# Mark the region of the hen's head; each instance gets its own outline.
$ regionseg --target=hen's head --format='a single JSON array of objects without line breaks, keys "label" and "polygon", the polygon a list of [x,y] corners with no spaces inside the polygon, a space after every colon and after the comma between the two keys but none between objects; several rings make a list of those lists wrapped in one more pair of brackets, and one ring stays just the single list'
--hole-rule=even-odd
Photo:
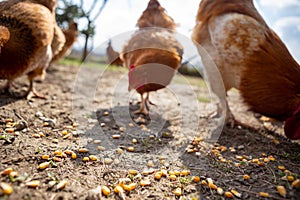
[{"label": "hen's head", "polygon": [[284,130],[286,136],[290,139],[295,140],[299,140],[300,138],[300,104],[299,104],[296,110],[291,117],[290,117],[285,121]]},{"label": "hen's head", "polygon": [[156,9],[160,7],[160,3],[156,0],[150,0],[148,4],[147,10],[148,9]]}]

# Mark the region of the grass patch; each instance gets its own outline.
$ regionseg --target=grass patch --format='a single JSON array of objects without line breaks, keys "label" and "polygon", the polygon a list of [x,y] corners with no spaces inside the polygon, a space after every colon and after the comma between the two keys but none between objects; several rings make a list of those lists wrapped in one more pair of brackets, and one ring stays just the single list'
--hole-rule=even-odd
[{"label": "grass patch", "polygon": [[205,82],[202,78],[190,76],[182,76],[176,75],[173,79],[173,83],[180,84],[188,84],[202,88],[207,88],[207,86]]}]

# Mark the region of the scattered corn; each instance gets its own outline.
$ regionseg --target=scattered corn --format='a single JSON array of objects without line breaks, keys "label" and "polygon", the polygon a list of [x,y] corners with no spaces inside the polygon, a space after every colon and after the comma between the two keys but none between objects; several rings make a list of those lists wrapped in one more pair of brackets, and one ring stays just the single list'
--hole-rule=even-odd
[{"label": "scattered corn", "polygon": [[108,113],[110,112],[106,111],[104,113],[103,111],[103,116],[108,116],[110,114]]},{"label": "scattered corn", "polygon": [[280,165],[279,167],[278,165],[278,169],[282,170],[283,171],[287,169],[285,167]]},{"label": "scattered corn", "polygon": [[102,191],[103,195],[107,196],[111,193],[110,189],[106,186],[102,186]]},{"label": "scattered corn", "polygon": [[169,178],[171,181],[175,181],[177,179],[176,175],[173,174],[169,176]]},{"label": "scattered corn", "polygon": [[3,194],[8,195],[10,195],[13,191],[13,189],[11,185],[7,183],[3,182],[0,183],[0,188]]},{"label": "scattered corn", "polygon": [[123,192],[123,188],[119,185],[118,185],[114,188],[114,192],[118,194]]},{"label": "scattered corn", "polygon": [[233,198],[234,197],[232,193],[228,191],[226,192],[225,193],[225,197],[229,198]]},{"label": "scattered corn", "polygon": [[64,153],[68,155],[71,155],[73,152],[70,150],[65,150]]},{"label": "scattered corn", "polygon": [[13,121],[13,119],[9,118],[7,118],[6,121],[6,123],[12,123]]},{"label": "scattered corn", "polygon": [[153,161],[148,161],[147,166],[149,167],[153,167],[154,165]]},{"label": "scattered corn", "polygon": [[231,193],[235,195],[236,197],[241,198],[242,196],[243,195],[235,190],[231,190]]},{"label": "scattered corn", "polygon": [[62,159],[58,157],[54,156],[52,159],[53,161],[58,162],[62,162]]},{"label": "scattered corn", "polygon": [[53,138],[52,143],[58,143],[60,141],[58,139],[54,139]]},{"label": "scattered corn", "polygon": [[162,172],[158,171],[160,172],[156,172],[154,175],[154,177],[156,180],[160,180],[162,176]]},{"label": "scattered corn", "polygon": [[243,176],[244,180],[249,180],[250,178],[250,176],[246,174],[244,175]]},{"label": "scattered corn", "polygon": [[134,176],[138,174],[138,171],[133,169],[129,169],[128,172],[129,174],[134,175]]},{"label": "scattered corn", "polygon": [[106,148],[102,146],[98,146],[98,150],[100,151],[104,151],[105,149]]},{"label": "scattered corn", "polygon": [[210,178],[208,178],[206,179],[208,183],[213,183],[213,180]]},{"label": "scattered corn", "polygon": [[38,187],[40,185],[40,181],[38,180],[33,180],[35,181],[26,182],[25,185],[29,187],[34,188]]},{"label": "scattered corn", "polygon": [[89,151],[89,150],[85,148],[81,148],[77,151],[80,153],[88,153]]},{"label": "scattered corn", "polygon": [[188,170],[182,170],[184,171],[180,171],[180,175],[183,176],[185,176],[190,175],[190,171]]},{"label": "scattered corn", "polygon": [[275,161],[275,158],[272,156],[268,156],[268,159],[271,161]]},{"label": "scattered corn", "polygon": [[123,132],[127,131],[126,130],[126,128],[124,127],[120,127],[119,130]]},{"label": "scattered corn", "polygon": [[94,155],[90,155],[89,158],[91,161],[97,161],[99,159]]},{"label": "scattered corn", "polygon": [[300,188],[300,179],[296,179],[296,180],[292,182],[292,187],[295,188]]},{"label": "scattered corn", "polygon": [[278,192],[282,197],[286,197],[286,190],[284,186],[277,186],[276,188]]},{"label": "scattered corn", "polygon": [[110,158],[104,158],[104,163],[108,165],[109,165],[114,161]]},{"label": "scattered corn", "polygon": [[115,139],[119,139],[120,137],[120,135],[119,134],[116,134],[112,135],[112,138]]},{"label": "scattered corn", "polygon": [[217,186],[214,184],[210,182],[209,181],[208,185],[210,189],[217,190]]},{"label": "scattered corn", "polygon": [[116,150],[118,154],[122,154],[123,152],[123,150],[119,148]]},{"label": "scattered corn", "polygon": [[61,133],[64,135],[67,135],[68,133],[68,131],[67,130],[63,130]]},{"label": "scattered corn", "polygon": [[66,134],[63,138],[63,139],[67,139],[70,138],[71,134],[72,133],[70,133]]},{"label": "scattered corn", "polygon": [[135,189],[137,184],[135,183],[131,183],[128,185],[124,184],[123,187],[124,190],[127,191],[131,191]]},{"label": "scattered corn", "polygon": [[135,144],[138,142],[137,139],[132,139],[132,143]]},{"label": "scattered corn", "polygon": [[8,168],[4,169],[4,170],[0,172],[1,175],[8,175],[14,170],[11,168]]},{"label": "scattered corn", "polygon": [[207,181],[206,180],[202,180],[201,183],[201,185],[205,186],[208,185]]},{"label": "scattered corn", "polygon": [[44,162],[40,164],[39,163],[38,169],[44,170],[45,169],[49,167],[50,163],[51,162]]},{"label": "scattered corn", "polygon": [[133,147],[128,147],[127,150],[129,152],[134,152],[135,150],[135,148]]},{"label": "scattered corn", "polygon": [[7,128],[6,127],[5,132],[9,133],[13,133],[14,132],[14,128]]},{"label": "scattered corn", "polygon": [[61,190],[62,189],[66,187],[64,186],[66,186],[68,182],[66,180],[62,180],[64,181],[60,181],[57,185],[56,188],[57,190]]},{"label": "scattered corn", "polygon": [[72,153],[71,156],[72,159],[76,159],[77,157],[76,153]]},{"label": "scattered corn", "polygon": [[294,181],[295,179],[293,176],[289,175],[288,177],[287,175],[287,180],[290,182]]},{"label": "scattered corn", "polygon": [[177,188],[172,192],[177,196],[181,196],[182,194],[182,189],[181,188]]},{"label": "scattered corn", "polygon": [[83,157],[82,161],[84,162],[88,162],[89,161],[89,157]]},{"label": "scattered corn", "polygon": [[192,180],[194,180],[192,181],[196,183],[200,182],[200,177],[198,176],[194,176]]},{"label": "scattered corn", "polygon": [[263,192],[259,192],[259,196],[263,197],[267,197],[265,198],[269,197],[269,193]]},{"label": "scattered corn", "polygon": [[219,187],[217,188],[217,192],[219,195],[223,195],[224,194],[224,190],[221,188]]},{"label": "scattered corn", "polygon": [[17,177],[18,176],[18,172],[17,171],[13,171],[8,175],[12,177]]},{"label": "scattered corn", "polygon": [[150,180],[146,179],[142,180],[140,182],[141,187],[142,186],[149,186],[151,184]]},{"label": "scattered corn", "polygon": [[35,138],[40,138],[41,137],[40,134],[36,133],[31,135]]}]

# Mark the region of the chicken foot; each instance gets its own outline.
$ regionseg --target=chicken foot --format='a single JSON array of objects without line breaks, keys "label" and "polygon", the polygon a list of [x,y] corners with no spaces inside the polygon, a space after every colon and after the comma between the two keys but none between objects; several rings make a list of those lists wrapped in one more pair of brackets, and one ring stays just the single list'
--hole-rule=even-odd
[{"label": "chicken foot", "polygon": [[42,95],[37,92],[33,86],[33,80],[29,80],[30,82],[29,88],[28,89],[25,94],[20,97],[24,97],[25,99],[25,96],[27,100],[29,100],[33,97],[39,98],[42,99],[46,99],[45,96]]},{"label": "chicken foot", "polygon": [[139,94],[141,95],[141,100],[140,109],[134,112],[134,114],[140,114],[149,115],[148,107],[146,99],[147,97],[145,99],[143,94]]}]

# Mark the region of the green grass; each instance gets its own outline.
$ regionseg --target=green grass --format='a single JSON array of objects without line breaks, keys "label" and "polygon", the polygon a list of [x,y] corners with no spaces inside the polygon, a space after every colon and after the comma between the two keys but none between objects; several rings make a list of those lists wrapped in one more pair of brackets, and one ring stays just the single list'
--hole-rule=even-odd
[{"label": "green grass", "polygon": [[173,80],[173,83],[180,84],[188,84],[199,87],[203,88],[207,88],[207,86],[205,82],[202,78],[198,77],[189,76],[177,75],[176,75]]}]

